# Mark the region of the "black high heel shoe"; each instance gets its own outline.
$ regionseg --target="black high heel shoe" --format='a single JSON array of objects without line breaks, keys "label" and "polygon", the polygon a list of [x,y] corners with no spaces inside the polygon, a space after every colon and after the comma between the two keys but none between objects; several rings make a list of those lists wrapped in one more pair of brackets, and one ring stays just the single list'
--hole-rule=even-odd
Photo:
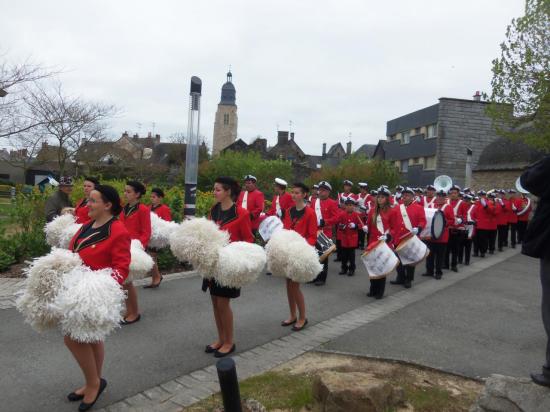
[{"label": "black high heel shoe", "polygon": [[97,401],[107,385],[107,381],[101,377],[100,381],[100,385],[98,393],[95,399],[92,403],[89,403],[81,402],[78,409],[81,412],[87,411],[92,408]]}]

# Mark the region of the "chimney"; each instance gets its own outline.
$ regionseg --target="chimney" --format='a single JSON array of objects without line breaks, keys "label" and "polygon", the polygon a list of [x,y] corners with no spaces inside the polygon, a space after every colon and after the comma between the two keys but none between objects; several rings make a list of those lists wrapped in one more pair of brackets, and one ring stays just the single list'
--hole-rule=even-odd
[{"label": "chimney", "polygon": [[152,137],[152,133],[150,132],[149,131],[147,137],[150,138]]},{"label": "chimney", "polygon": [[46,148],[48,147],[48,143],[47,141],[43,141],[42,144],[42,148]]},{"label": "chimney", "polygon": [[294,141],[294,132],[291,132],[290,135],[290,140]]},{"label": "chimney", "polygon": [[324,157],[326,156],[326,152],[327,144],[325,143],[323,143],[322,148],[322,156]]},{"label": "chimney", "polygon": [[157,144],[160,143],[160,134],[156,134],[155,137],[156,142]]},{"label": "chimney", "polygon": [[289,138],[289,132],[287,131],[278,131],[277,144],[284,144],[288,142]]},{"label": "chimney", "polygon": [[476,91],[473,97],[474,102],[475,101],[479,101],[477,102],[481,101],[481,95],[479,91]]},{"label": "chimney", "polygon": [[346,149],[346,153],[349,157],[351,155],[352,149],[352,142],[350,141],[351,142],[347,142]]}]

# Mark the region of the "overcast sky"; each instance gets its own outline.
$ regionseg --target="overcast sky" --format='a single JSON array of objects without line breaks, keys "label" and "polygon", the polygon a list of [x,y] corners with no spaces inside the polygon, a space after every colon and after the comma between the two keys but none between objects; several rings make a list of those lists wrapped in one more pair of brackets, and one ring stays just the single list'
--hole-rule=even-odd
[{"label": "overcast sky", "polygon": [[491,76],[491,60],[499,54],[499,45],[505,38],[505,30],[512,18],[523,14],[524,0],[400,0],[382,1],[360,0],[197,1],[171,0],[146,1],[126,0],[108,1],[0,0],[2,15],[0,26],[0,47],[12,61],[30,57],[36,62],[63,69],[62,81],[68,93],[114,104],[123,111],[112,123],[111,133],[118,136],[123,131],[137,132],[141,122],[141,135],[152,130],[152,122],[165,141],[172,132],[186,131],[190,76],[197,75],[203,80],[201,131],[211,146],[214,117],[227,70],[231,64],[236,89],[239,121],[238,136],[247,142],[257,135],[265,136],[271,145],[275,143],[277,128],[288,131],[290,119],[298,143],[307,154],[320,154],[322,143],[346,143],[351,132],[354,149],[365,143],[375,143],[385,136],[386,121],[436,103],[439,97],[471,98],[476,90],[489,92]]}]

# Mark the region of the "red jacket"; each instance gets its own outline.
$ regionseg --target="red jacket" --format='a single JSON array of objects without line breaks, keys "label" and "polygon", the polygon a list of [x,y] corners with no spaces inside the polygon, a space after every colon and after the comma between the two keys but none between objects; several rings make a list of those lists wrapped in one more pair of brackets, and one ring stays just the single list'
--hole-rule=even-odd
[{"label": "red jacket", "polygon": [[507,211],[510,207],[508,199],[504,199],[498,198],[495,203],[496,205],[496,217],[497,225],[500,226],[504,226],[508,224],[508,215]]},{"label": "red jacket", "polygon": [[151,205],[150,208],[151,212],[153,212],[159,216],[162,219],[166,221],[170,221],[172,220],[171,215],[171,211],[170,207],[164,204],[161,204],[155,208]]},{"label": "red jacket", "polygon": [[423,196],[421,205],[425,208],[435,208],[435,202],[436,196],[430,198],[426,196]]},{"label": "red jacket", "polygon": [[79,200],[75,208],[75,213],[76,223],[83,224],[89,221],[90,219],[88,215],[89,209],[87,203],[87,198],[84,198]]},{"label": "red jacket", "polygon": [[532,209],[532,203],[530,199],[526,197],[524,198],[519,198],[518,206],[516,211],[518,222],[527,222],[529,221],[529,217]]},{"label": "red jacket", "polygon": [[[376,220],[374,220],[375,208],[372,208],[368,215],[367,227],[368,225],[368,239],[367,250],[373,245],[377,243],[379,237],[385,233],[391,233],[391,215],[393,212],[392,208],[384,209],[380,214],[383,232],[379,230]],[[388,246],[392,247],[394,245],[390,242],[388,242]]]},{"label": "red jacket", "polygon": [[[294,205],[294,201],[292,200],[292,196],[286,192],[281,195],[275,195],[273,198],[270,209],[266,214],[269,216],[275,216],[282,217],[282,211],[285,211]],[[280,214],[277,213],[277,198],[279,200]]]},{"label": "red jacket", "polygon": [[69,249],[78,253],[84,264],[94,270],[109,268],[113,269],[112,277],[121,285],[128,276],[131,257],[130,250],[131,238],[123,223],[115,218],[103,225],[102,230],[94,237],[87,239],[79,239],[79,235],[86,229],[94,223],[91,221],[81,227],[71,240],[69,245]]},{"label": "red jacket", "polygon": [[139,203],[130,209],[127,204],[120,215],[120,220],[126,227],[130,235],[131,239],[139,239],[145,249],[151,236],[151,232],[150,209],[146,206],[140,203]]},{"label": "red jacket", "polygon": [[445,221],[445,229],[443,233],[439,239],[430,239],[429,241],[433,243],[448,243],[449,235],[449,231],[454,225],[455,217],[451,205],[446,203],[442,205],[433,205],[442,211],[444,215]]},{"label": "red jacket", "polygon": [[[356,248],[358,245],[358,236],[359,230],[362,230],[364,223],[360,216],[358,212],[353,212],[349,213],[342,210],[339,214],[337,222],[337,230],[340,235],[341,245],[344,248]],[[356,226],[353,228],[349,228],[350,224],[354,224]]]},{"label": "red jacket", "polygon": [[495,205],[493,201],[485,198],[486,202],[486,206],[484,207],[481,202],[481,200],[477,202],[474,211],[476,218],[476,225],[477,229],[482,230],[495,230],[497,226],[496,225],[496,210]]},{"label": "red jacket", "polygon": [[[401,205],[397,205],[392,209],[392,213],[390,217],[390,225],[392,229],[392,240],[395,246],[398,246],[403,238],[411,233],[409,229],[406,226],[401,211]],[[403,205],[405,208],[411,224],[412,228],[419,228],[419,234],[427,223],[424,207],[414,201],[407,206]]]},{"label": "red jacket", "polygon": [[245,192],[248,193],[247,198],[246,208],[245,209],[249,212],[251,221],[251,226],[253,230],[257,230],[260,224],[259,215],[263,212],[264,208],[264,194],[256,189],[252,191],[248,191],[244,190],[240,192],[237,202],[237,205],[242,208]]},{"label": "red jacket", "polygon": [[304,214],[299,220],[293,220],[291,216],[291,211],[294,207],[289,208],[283,212],[283,228],[289,230],[293,230],[300,234],[310,245],[315,246],[317,238],[317,220],[315,212],[310,207],[306,206],[304,209]]},{"label": "red jacket", "polygon": [[[453,216],[456,218],[460,218],[463,222],[466,220],[466,215],[468,207],[467,203],[461,199],[451,200],[449,198],[448,202],[450,207],[453,212]],[[456,224],[455,222],[450,223],[451,228],[458,229],[464,229],[464,223]]]},{"label": "red jacket", "polygon": [[338,204],[340,207],[344,207],[344,203],[346,199],[350,198],[356,200],[357,202],[358,198],[358,195],[355,194],[350,192],[349,194],[346,194],[343,192],[337,194],[337,200]]},{"label": "red jacket", "polygon": [[230,209],[230,218],[222,222],[218,217],[221,210],[221,203],[216,203],[212,208],[210,212],[209,219],[214,221],[220,228],[220,229],[228,232],[230,236],[230,242],[242,241],[252,243],[254,242],[254,238],[252,231],[249,212],[236,204],[233,205]]},{"label": "red jacket", "polygon": [[517,209],[518,201],[517,203],[517,198],[509,198],[508,201],[509,206],[507,210],[508,222],[509,223],[514,224],[518,221],[516,213],[514,209]]},{"label": "red jacket", "polygon": [[[335,200],[328,198],[324,200],[317,199],[312,202],[311,207],[316,214],[318,226],[321,230],[320,222],[320,218],[322,218],[324,222],[324,226],[322,228],[323,232],[327,237],[332,238],[332,226],[337,223],[339,212],[337,203]],[[317,204],[320,204],[320,216],[318,216],[316,206],[317,208]]]}]

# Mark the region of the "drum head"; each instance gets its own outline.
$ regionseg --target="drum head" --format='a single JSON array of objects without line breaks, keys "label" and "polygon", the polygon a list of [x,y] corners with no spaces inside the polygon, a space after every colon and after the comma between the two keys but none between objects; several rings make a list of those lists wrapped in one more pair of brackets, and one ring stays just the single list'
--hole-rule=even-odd
[{"label": "drum head", "polygon": [[438,239],[443,235],[445,228],[445,218],[443,213],[439,210],[434,213],[432,220],[431,235],[432,239]]}]

